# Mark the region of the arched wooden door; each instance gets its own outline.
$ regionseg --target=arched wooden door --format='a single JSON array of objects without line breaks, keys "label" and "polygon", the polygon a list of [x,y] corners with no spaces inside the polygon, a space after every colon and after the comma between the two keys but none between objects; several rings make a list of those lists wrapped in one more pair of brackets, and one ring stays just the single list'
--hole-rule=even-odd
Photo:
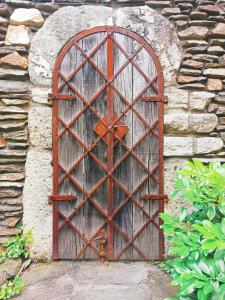
[{"label": "arched wooden door", "polygon": [[163,108],[165,99],[163,95],[163,76],[159,62],[151,47],[140,37],[136,34],[124,29],[105,26],[91,29],[80,33],[70,40],[60,52],[55,65],[53,79],[53,155],[54,171],[53,194],[51,198],[53,202],[53,259],[96,259],[100,257],[110,260],[126,259],[131,260],[156,259],[163,258],[164,244],[158,214],[163,211],[163,204],[165,197],[163,191]]}]

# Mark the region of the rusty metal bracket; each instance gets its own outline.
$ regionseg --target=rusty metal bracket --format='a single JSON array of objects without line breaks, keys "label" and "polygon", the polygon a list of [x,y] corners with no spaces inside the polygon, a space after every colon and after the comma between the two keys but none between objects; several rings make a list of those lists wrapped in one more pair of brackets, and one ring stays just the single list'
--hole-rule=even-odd
[{"label": "rusty metal bracket", "polygon": [[153,194],[149,195],[146,194],[146,195],[141,196],[141,200],[164,200],[162,201],[167,202],[169,201],[168,196],[168,195],[161,194],[151,195]]},{"label": "rusty metal bracket", "polygon": [[50,102],[54,100],[62,100],[67,101],[76,100],[77,98],[77,97],[73,95],[63,94],[55,94],[49,93],[48,96],[48,102]]},{"label": "rusty metal bracket", "polygon": [[50,206],[53,202],[54,201],[75,201],[76,199],[76,197],[75,196],[67,195],[51,195],[53,196],[49,196],[48,199],[48,204],[50,204]]},{"label": "rusty metal bracket", "polygon": [[143,101],[148,102],[161,102],[168,103],[168,96],[143,96],[142,99]]}]

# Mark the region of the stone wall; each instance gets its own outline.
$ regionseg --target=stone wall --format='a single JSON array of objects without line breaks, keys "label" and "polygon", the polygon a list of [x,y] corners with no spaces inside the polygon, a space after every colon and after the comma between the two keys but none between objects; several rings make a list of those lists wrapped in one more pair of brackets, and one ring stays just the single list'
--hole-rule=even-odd
[{"label": "stone wall", "polygon": [[[36,238],[42,241],[39,246],[44,244],[46,236],[51,240],[51,207],[47,203],[47,197],[51,192],[51,108],[47,101],[47,94],[50,90],[52,67],[60,47],[75,33],[69,26],[64,36],[60,36],[60,31],[56,28],[54,33],[59,40],[51,42],[52,36],[48,36],[41,27],[53,17],[47,18],[62,6],[69,5],[78,6],[88,3],[93,3],[113,7],[116,11],[121,6],[126,6],[143,5],[144,1],[121,0],[115,1],[106,0],[98,1],[67,0],[62,1],[56,0],[51,3],[47,1],[30,1],[6,0],[0,2],[0,243],[5,241],[7,237],[17,233],[16,225],[21,221],[23,210],[23,197],[25,208],[24,222],[29,224],[28,228],[35,230]],[[153,9],[169,23],[163,21],[157,22],[155,17],[149,25],[149,31],[153,28],[154,36],[148,39],[161,61],[166,81],[165,93],[169,100],[165,110],[165,184],[166,192],[170,193],[175,171],[184,165],[189,158],[196,157],[207,162],[213,159],[225,160],[224,142],[225,138],[225,0],[175,0],[171,1],[147,0],[145,5]],[[162,25],[171,28],[172,36],[165,36],[166,40],[158,41],[156,37],[167,30]],[[121,18],[120,26],[135,29],[131,19]],[[146,22],[150,16],[145,15],[147,9],[141,6],[139,18]],[[53,54],[45,52],[46,39],[52,48]],[[51,243],[42,254],[42,258],[49,257]],[[44,36],[42,43],[35,42],[37,36],[41,32]],[[166,209],[170,211],[175,210],[176,205],[169,204]],[[69,22],[65,15],[65,20],[54,19],[59,23]],[[140,25],[137,33],[143,36],[143,29]],[[26,183],[23,191],[26,157]],[[176,38],[173,28],[176,28],[180,42]],[[32,55],[28,58],[31,43]],[[39,225],[44,234],[37,230]],[[94,8],[91,9],[90,18],[92,17]],[[32,228],[32,219],[36,225]],[[100,19],[100,24],[106,22]],[[26,152],[29,146],[28,157]]]}]

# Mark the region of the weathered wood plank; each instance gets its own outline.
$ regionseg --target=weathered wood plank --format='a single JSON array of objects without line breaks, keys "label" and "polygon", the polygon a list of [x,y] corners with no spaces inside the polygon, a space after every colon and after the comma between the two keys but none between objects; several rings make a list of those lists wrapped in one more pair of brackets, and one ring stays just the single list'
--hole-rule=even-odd
[{"label": "weathered wood plank", "polygon": [[[114,81],[114,85],[130,104],[132,100],[132,65],[129,63],[126,68],[122,71]],[[133,236],[133,210],[131,201],[129,201],[121,211],[116,216],[114,220],[115,223],[131,240]],[[114,172],[115,177],[125,186],[127,191],[130,193],[132,192],[133,184],[132,164],[132,160],[129,156]],[[125,137],[123,139],[129,148],[132,146],[132,120],[133,114],[131,110],[129,110],[122,119],[129,130]],[[120,34],[114,33],[114,37],[115,39],[130,56],[133,49],[133,42],[130,37]],[[116,257],[127,244],[127,240],[116,230],[114,230],[114,253]],[[127,60],[123,53],[114,45],[114,73],[116,73]],[[127,194],[115,183],[114,192],[114,205],[115,209],[127,198]],[[125,110],[127,106],[115,92],[114,95],[114,106],[115,112],[118,116]],[[114,153],[114,164],[127,152],[120,142],[115,146]],[[132,259],[133,255],[133,249],[129,246],[120,258],[121,259]]]},{"label": "weathered wood plank", "polygon": [[[67,132],[59,139],[59,163],[68,171],[79,158],[83,153],[83,149],[75,139]],[[83,241],[74,231],[70,226],[66,224],[59,234],[59,258],[74,259],[83,246]],[[59,202],[59,210],[67,217],[79,203],[83,200],[83,196],[79,189],[67,178],[59,188],[59,193],[63,195],[75,195],[77,199],[76,201],[66,202]],[[59,101],[59,117],[67,124],[72,120],[79,111],[83,108],[82,100],[78,99],[74,101]],[[72,47],[65,57],[60,70],[64,76],[68,76],[82,61],[79,51]],[[75,178],[83,188],[83,167],[81,163],[70,175]],[[83,121],[83,115],[79,119],[70,129],[81,137],[83,134],[83,129],[82,125]],[[78,213],[71,220],[82,232],[83,215],[82,209],[77,212]],[[78,74],[70,81],[77,89],[82,90],[82,79],[81,74]],[[63,89],[62,93],[74,95],[74,92],[66,85]],[[59,132],[65,127],[59,124]],[[61,178],[64,174],[62,171],[58,178]]]},{"label": "weathered wood plank", "polygon": [[[89,62],[84,65],[82,77],[83,83],[83,89],[82,94],[88,102],[98,91],[104,85],[105,81],[92,65]],[[104,216],[100,213],[89,200],[84,207],[84,234],[88,239],[96,233],[105,220]],[[105,175],[105,173],[95,160],[89,155],[84,158],[84,174],[85,190],[89,193]],[[90,146],[98,137],[92,128],[100,121],[88,108],[84,114],[84,122],[83,126],[84,134],[84,141],[86,145]],[[97,33],[83,39],[83,50],[88,54],[95,48],[107,33]],[[93,195],[92,197],[100,207],[102,207],[107,214],[107,182],[105,182]],[[97,111],[100,116],[104,116],[106,114],[107,102],[107,94],[105,90],[95,101],[92,106]],[[105,72],[106,70],[106,45],[104,44],[91,59]],[[100,141],[97,146],[93,149],[92,153],[106,165],[106,160],[105,156],[107,149],[106,145],[104,141]],[[90,259],[98,258],[91,248],[87,248],[83,258]],[[99,250],[99,240],[92,243],[95,245]]]},{"label": "weathered wood plank", "polygon": [[[136,239],[135,243],[147,258],[157,258],[158,254],[158,230],[151,222]],[[135,152],[148,169],[151,170],[158,163],[158,139],[151,133],[146,136],[136,149]],[[143,194],[158,194],[158,189],[157,185],[151,177],[135,195],[134,199],[137,201],[150,216],[157,210],[158,202],[153,200],[149,201],[144,201],[140,199]],[[142,117],[146,120],[149,125],[151,125],[158,119],[157,103],[145,103],[140,99],[134,106],[134,107]],[[156,74],[154,63],[145,49],[142,49],[135,60],[140,69],[145,72],[149,79],[152,79]],[[147,218],[141,210],[134,205],[133,219],[134,227],[134,236],[147,221]],[[133,118],[133,127],[134,143],[147,131],[147,128],[141,120],[135,114]],[[146,86],[147,82],[141,74],[134,67],[133,78],[134,85],[133,83],[134,96],[136,95]],[[137,183],[140,183],[146,177],[147,173],[142,167],[136,165],[133,170],[133,175]],[[150,87],[144,95],[155,95],[155,91]],[[139,254],[135,251],[133,259],[141,258]]]}]

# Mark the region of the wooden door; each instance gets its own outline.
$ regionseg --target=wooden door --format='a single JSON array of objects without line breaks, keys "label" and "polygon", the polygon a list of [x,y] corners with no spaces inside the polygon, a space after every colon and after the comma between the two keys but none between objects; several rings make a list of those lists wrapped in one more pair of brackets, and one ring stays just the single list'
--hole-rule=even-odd
[{"label": "wooden door", "polygon": [[77,35],[68,42],[62,50],[56,61],[53,78],[53,160],[54,164],[53,201],[53,259],[97,259],[101,257],[108,260],[138,260],[163,258],[163,237],[160,227],[159,212],[163,212],[163,204],[165,197],[163,193],[163,78],[159,62],[151,47],[139,36],[125,29],[104,26],[91,29]]}]

